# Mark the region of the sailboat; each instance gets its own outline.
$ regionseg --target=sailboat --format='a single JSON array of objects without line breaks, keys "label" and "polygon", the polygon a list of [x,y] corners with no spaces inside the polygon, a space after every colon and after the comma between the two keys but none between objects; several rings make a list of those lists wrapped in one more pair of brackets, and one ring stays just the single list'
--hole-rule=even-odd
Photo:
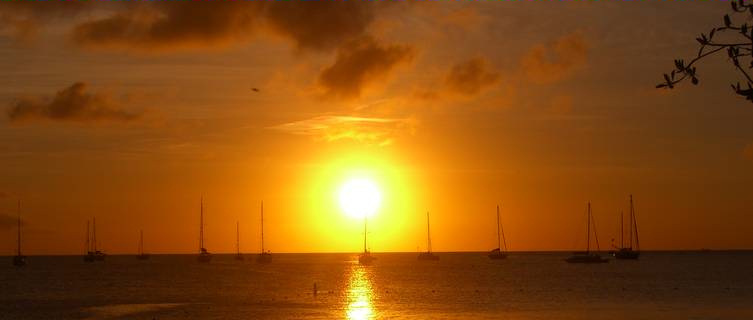
[{"label": "sailboat", "polygon": [[235,260],[239,260],[240,261],[244,260],[244,258],[240,251],[239,242],[239,222],[237,222],[236,225],[236,246],[237,252],[235,258]]},{"label": "sailboat", "polygon": [[427,251],[423,252],[418,255],[418,260],[422,260],[433,261],[439,260],[439,256],[436,255],[432,253],[431,248],[430,226],[429,219],[429,214],[427,211]]},{"label": "sailboat", "polygon": [[270,263],[271,261],[271,253],[267,251],[265,251],[264,244],[264,219],[263,212],[264,214],[263,206],[263,202],[262,200],[260,209],[261,231],[261,251],[259,255],[257,257],[257,263],[261,263],[263,264]]},{"label": "sailboat", "polygon": [[200,262],[207,263],[211,261],[212,257],[211,253],[208,252],[204,245],[204,236],[203,213],[203,199],[202,197],[200,207],[200,235],[199,250],[199,254],[196,259]]},{"label": "sailboat", "polygon": [[20,206],[20,199],[18,202],[18,212],[17,210],[18,217],[18,221],[17,228],[18,226],[17,241],[17,253],[15,257],[14,255],[13,261],[13,265],[17,267],[21,267],[26,265],[27,263],[26,258],[23,254],[22,256],[21,247],[21,229]]},{"label": "sailboat", "polygon": [[[489,258],[494,260],[505,259],[507,258],[507,251],[506,240],[504,234],[503,228],[501,227],[499,210],[499,206],[498,204],[496,209],[497,217],[497,222],[498,246],[494,249],[489,252],[488,255]],[[499,241],[501,236],[501,242]]]},{"label": "sailboat", "polygon": [[105,253],[97,249],[96,228],[96,218],[93,218],[92,223],[91,233],[89,233],[89,221],[87,221],[87,225],[86,254],[84,257],[84,262],[105,261]]},{"label": "sailboat", "polygon": [[[622,216],[621,217],[621,225],[620,248],[612,254],[616,259],[625,260],[637,260],[640,255],[640,249],[638,237],[637,222],[635,216],[635,212],[634,208],[632,195],[630,195],[629,230],[629,245],[625,247],[624,238],[624,234]],[[634,250],[633,243],[633,239],[635,239],[635,248]]]},{"label": "sailboat", "polygon": [[598,253],[599,249],[598,237],[596,235],[595,222],[593,222],[594,230],[594,234],[597,246],[597,252],[593,254],[590,250],[590,239],[592,220],[591,204],[592,203],[588,202],[587,215],[587,247],[585,252],[576,252],[570,257],[564,260],[569,263],[605,263],[609,261],[609,260],[602,258],[600,254]]},{"label": "sailboat", "polygon": [[377,259],[371,255],[367,248],[367,218],[365,214],[364,217],[364,252],[359,255],[358,260],[361,265],[368,265],[372,263],[372,262]]},{"label": "sailboat", "polygon": [[144,252],[143,237],[143,230],[140,230],[140,236],[139,249],[137,259],[142,260],[148,260],[150,257],[150,255]]}]

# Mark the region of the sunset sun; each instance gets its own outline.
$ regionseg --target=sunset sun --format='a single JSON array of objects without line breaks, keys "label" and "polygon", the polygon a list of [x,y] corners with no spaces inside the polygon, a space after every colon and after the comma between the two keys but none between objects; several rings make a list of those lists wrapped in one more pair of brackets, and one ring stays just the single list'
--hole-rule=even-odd
[{"label": "sunset sun", "polygon": [[342,210],[349,216],[356,218],[370,217],[376,212],[380,205],[381,199],[381,193],[377,185],[371,180],[363,178],[355,178],[347,181],[339,188],[339,203]]}]

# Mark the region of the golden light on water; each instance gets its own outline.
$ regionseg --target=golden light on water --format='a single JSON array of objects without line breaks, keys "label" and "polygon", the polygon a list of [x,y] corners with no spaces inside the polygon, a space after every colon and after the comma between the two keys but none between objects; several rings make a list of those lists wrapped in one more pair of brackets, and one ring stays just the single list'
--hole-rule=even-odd
[{"label": "golden light on water", "polygon": [[374,295],[370,280],[364,267],[354,264],[349,281],[346,297],[347,301],[346,318],[352,320],[357,320],[374,319],[376,316],[373,305]]}]

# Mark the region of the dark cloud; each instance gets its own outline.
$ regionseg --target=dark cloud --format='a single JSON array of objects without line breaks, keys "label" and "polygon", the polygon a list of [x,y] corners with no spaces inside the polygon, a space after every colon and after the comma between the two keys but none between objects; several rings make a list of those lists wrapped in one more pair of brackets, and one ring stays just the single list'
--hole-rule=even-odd
[{"label": "dark cloud", "polygon": [[3,1],[0,5],[0,36],[4,35],[9,36],[18,40],[27,41],[35,36],[41,24],[55,22],[61,19],[74,17],[92,8],[92,2],[88,1]]},{"label": "dark cloud", "polygon": [[266,17],[270,26],[276,31],[293,39],[299,49],[327,50],[336,48],[345,42],[363,35],[367,28],[374,18],[374,9],[376,4],[365,1],[272,1],[266,11]]},{"label": "dark cloud", "polygon": [[123,47],[146,50],[171,50],[187,47],[211,46],[248,40],[262,29],[268,29],[292,40],[298,49],[309,50],[330,50],[338,47],[344,42],[362,35],[374,18],[375,4],[359,1],[162,1],[124,4],[107,16],[80,23],[74,28],[73,39],[77,44],[88,47]]},{"label": "dark cloud", "polygon": [[140,49],[172,49],[188,46],[210,46],[229,41],[248,38],[257,24],[263,3],[251,1],[157,1],[159,2],[136,3],[124,6],[110,16],[81,23],[74,28],[73,40],[80,45],[92,47],[130,47]]},{"label": "dark cloud", "polygon": [[451,91],[465,95],[474,95],[480,92],[481,90],[498,83],[500,77],[499,73],[489,70],[489,66],[483,58],[474,58],[467,61],[454,65],[447,76],[445,82],[447,86]]},{"label": "dark cloud", "polygon": [[561,37],[551,44],[545,44],[534,46],[521,60],[521,66],[525,74],[531,82],[542,84],[557,82],[571,75],[573,72],[586,63],[588,48],[586,41],[578,31]]},{"label": "dark cloud", "polygon": [[319,76],[318,82],[325,90],[327,96],[337,98],[346,99],[359,97],[365,87],[373,82],[385,78],[398,64],[410,61],[414,55],[414,51],[412,47],[401,45],[382,45],[370,36],[364,36],[349,42],[338,49],[334,64],[324,69]]},{"label": "dark cloud", "polygon": [[101,120],[126,121],[138,118],[140,114],[126,111],[117,107],[106,94],[86,93],[86,84],[78,82],[60,91],[50,100],[30,98],[23,98],[16,101],[7,112],[8,116],[11,122],[18,122],[42,119],[80,121],[97,121]]}]

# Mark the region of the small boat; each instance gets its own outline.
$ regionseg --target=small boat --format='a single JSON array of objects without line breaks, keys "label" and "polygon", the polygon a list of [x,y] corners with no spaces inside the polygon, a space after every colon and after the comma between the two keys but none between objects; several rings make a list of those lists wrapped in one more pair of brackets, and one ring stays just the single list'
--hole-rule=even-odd
[{"label": "small boat", "polygon": [[87,223],[86,253],[84,257],[84,261],[87,262],[104,261],[106,254],[102,251],[97,249],[96,228],[96,218],[93,218],[92,223],[91,233],[89,233],[89,220]]},{"label": "small boat", "polygon": [[17,267],[21,267],[27,265],[26,256],[22,255],[21,248],[21,228],[20,205],[20,199],[18,202],[18,209],[17,213],[18,215],[17,226],[18,230],[17,235],[17,253],[13,259],[13,265]]},{"label": "small boat", "polygon": [[369,265],[373,263],[376,259],[376,257],[372,256],[370,252],[367,248],[367,218],[364,214],[364,249],[363,253],[359,254],[358,258],[359,264],[364,265]]},{"label": "small boat", "polygon": [[589,201],[587,211],[587,242],[586,251],[578,252],[574,252],[572,256],[564,260],[569,263],[605,263],[609,261],[609,260],[602,258],[600,254],[598,253],[599,249],[599,245],[598,238],[596,234],[595,226],[595,222],[593,223],[594,229],[594,236],[596,241],[597,249],[596,253],[590,251],[590,239],[592,219],[591,205]]},{"label": "small boat", "polygon": [[431,248],[430,226],[429,218],[429,214],[427,211],[427,251],[425,252],[420,253],[417,258],[418,260],[429,261],[435,261],[439,260],[439,256],[436,255],[432,253]]},{"label": "small boat", "polygon": [[260,222],[261,232],[261,250],[258,256],[257,257],[257,263],[263,264],[267,264],[271,262],[272,256],[270,252],[269,251],[265,251],[264,242],[264,219],[263,212],[264,214],[263,205],[263,201],[261,202],[260,213],[260,218],[261,224]]},{"label": "small boat", "polygon": [[[639,259],[640,253],[640,248],[638,236],[637,222],[635,217],[635,213],[632,195],[630,195],[629,232],[629,245],[625,247],[624,238],[623,219],[621,214],[621,226],[620,247],[612,254],[616,259],[623,260],[635,260]],[[635,248],[632,246],[635,241]]]},{"label": "small boat", "polygon": [[151,257],[150,256],[149,254],[144,252],[143,237],[143,230],[140,231],[140,236],[139,249],[137,257],[138,260],[147,260]]},{"label": "small boat", "polygon": [[499,206],[498,204],[496,208],[497,218],[497,224],[498,244],[497,248],[491,250],[488,254],[489,259],[496,260],[507,259],[507,250],[506,241],[503,229],[500,222]]},{"label": "small boat", "polygon": [[237,252],[235,256],[235,260],[242,261],[244,260],[244,256],[241,254],[239,246],[239,222],[237,222],[236,225],[236,246]]},{"label": "small boat", "polygon": [[207,263],[212,260],[212,254],[205,248],[204,243],[204,239],[203,216],[203,199],[202,197],[200,207],[200,234],[199,253],[197,257],[197,262]]}]

